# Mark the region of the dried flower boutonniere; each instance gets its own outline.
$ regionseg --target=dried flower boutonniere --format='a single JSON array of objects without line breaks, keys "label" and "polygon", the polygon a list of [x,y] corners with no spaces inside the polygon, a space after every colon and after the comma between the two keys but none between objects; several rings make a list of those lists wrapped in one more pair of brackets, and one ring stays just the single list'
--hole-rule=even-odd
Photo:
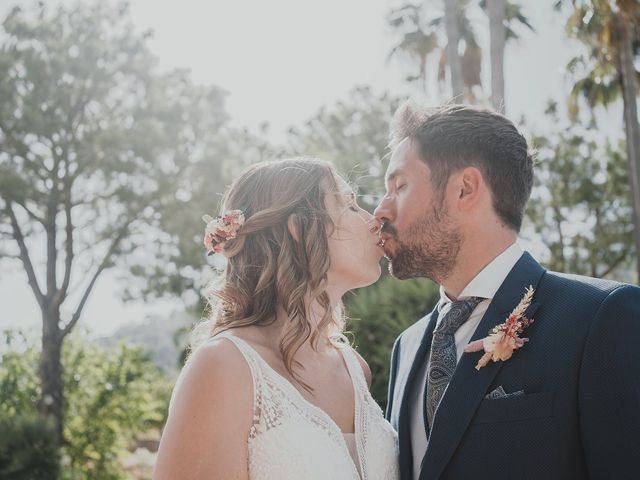
[{"label": "dried flower boutonniere", "polygon": [[508,360],[513,354],[514,350],[522,347],[529,339],[518,337],[534,320],[523,316],[531,302],[534,292],[533,286],[529,286],[520,302],[507,318],[505,322],[494,327],[484,339],[477,340],[468,344],[464,350],[466,353],[477,352],[481,350],[485,352],[478,362],[475,368],[478,370],[488,364],[491,359],[495,362]]}]

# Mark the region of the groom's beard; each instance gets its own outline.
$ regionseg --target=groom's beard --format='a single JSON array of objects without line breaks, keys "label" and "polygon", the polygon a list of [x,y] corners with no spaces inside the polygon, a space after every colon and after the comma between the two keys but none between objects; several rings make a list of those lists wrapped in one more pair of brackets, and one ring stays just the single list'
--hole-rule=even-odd
[{"label": "groom's beard", "polygon": [[415,221],[400,238],[392,225],[388,226],[386,230],[393,238],[396,247],[393,253],[388,254],[389,262],[389,271],[391,275],[399,279],[405,279],[419,277],[427,277],[439,283],[443,282],[450,274],[455,266],[462,242],[462,236],[457,226],[451,221],[443,201]]}]

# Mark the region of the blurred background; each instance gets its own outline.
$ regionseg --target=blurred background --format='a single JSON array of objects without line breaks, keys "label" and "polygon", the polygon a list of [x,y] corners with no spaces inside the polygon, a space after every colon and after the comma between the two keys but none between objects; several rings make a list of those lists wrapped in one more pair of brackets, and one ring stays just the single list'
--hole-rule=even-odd
[{"label": "blurred background", "polygon": [[[224,188],[247,164],[301,153],[329,160],[357,187],[362,204],[372,211],[382,191],[390,116],[401,101],[415,95],[434,105],[452,101],[492,106],[516,122],[537,151],[536,180],[520,242],[549,269],[638,283],[640,268],[640,133],[637,108],[640,80],[640,5],[637,0],[274,0],[157,2],[152,0],[23,2],[0,0],[0,411],[0,479],[149,479],[173,384],[185,357],[189,331],[203,316],[203,288],[221,265],[218,258],[204,256],[202,214],[215,215]],[[433,308],[438,287],[428,280],[396,281],[385,275],[377,284],[346,296],[349,336],[373,368],[373,396],[385,407],[388,358],[395,335]]]}]

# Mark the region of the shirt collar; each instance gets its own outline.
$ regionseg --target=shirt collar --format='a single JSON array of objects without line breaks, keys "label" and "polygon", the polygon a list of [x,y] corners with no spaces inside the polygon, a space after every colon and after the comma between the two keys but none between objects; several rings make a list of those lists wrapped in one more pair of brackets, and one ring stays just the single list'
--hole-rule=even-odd
[{"label": "shirt collar", "polygon": [[[476,296],[488,299],[492,299],[504,280],[523,254],[523,249],[516,243],[514,243],[496,257],[475,276],[465,287],[460,294],[459,299]],[[440,285],[440,300],[438,306],[438,311],[453,301],[446,294],[443,287]]]}]

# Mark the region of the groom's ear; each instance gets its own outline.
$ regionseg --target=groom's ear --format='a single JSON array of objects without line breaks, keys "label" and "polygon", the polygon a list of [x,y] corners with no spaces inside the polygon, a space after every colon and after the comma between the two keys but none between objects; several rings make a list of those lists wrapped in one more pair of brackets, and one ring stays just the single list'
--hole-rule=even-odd
[{"label": "groom's ear", "polygon": [[482,196],[482,191],[486,188],[482,174],[478,168],[474,167],[466,167],[460,173],[457,188],[458,199],[461,206],[465,210],[472,207],[478,203]]}]

